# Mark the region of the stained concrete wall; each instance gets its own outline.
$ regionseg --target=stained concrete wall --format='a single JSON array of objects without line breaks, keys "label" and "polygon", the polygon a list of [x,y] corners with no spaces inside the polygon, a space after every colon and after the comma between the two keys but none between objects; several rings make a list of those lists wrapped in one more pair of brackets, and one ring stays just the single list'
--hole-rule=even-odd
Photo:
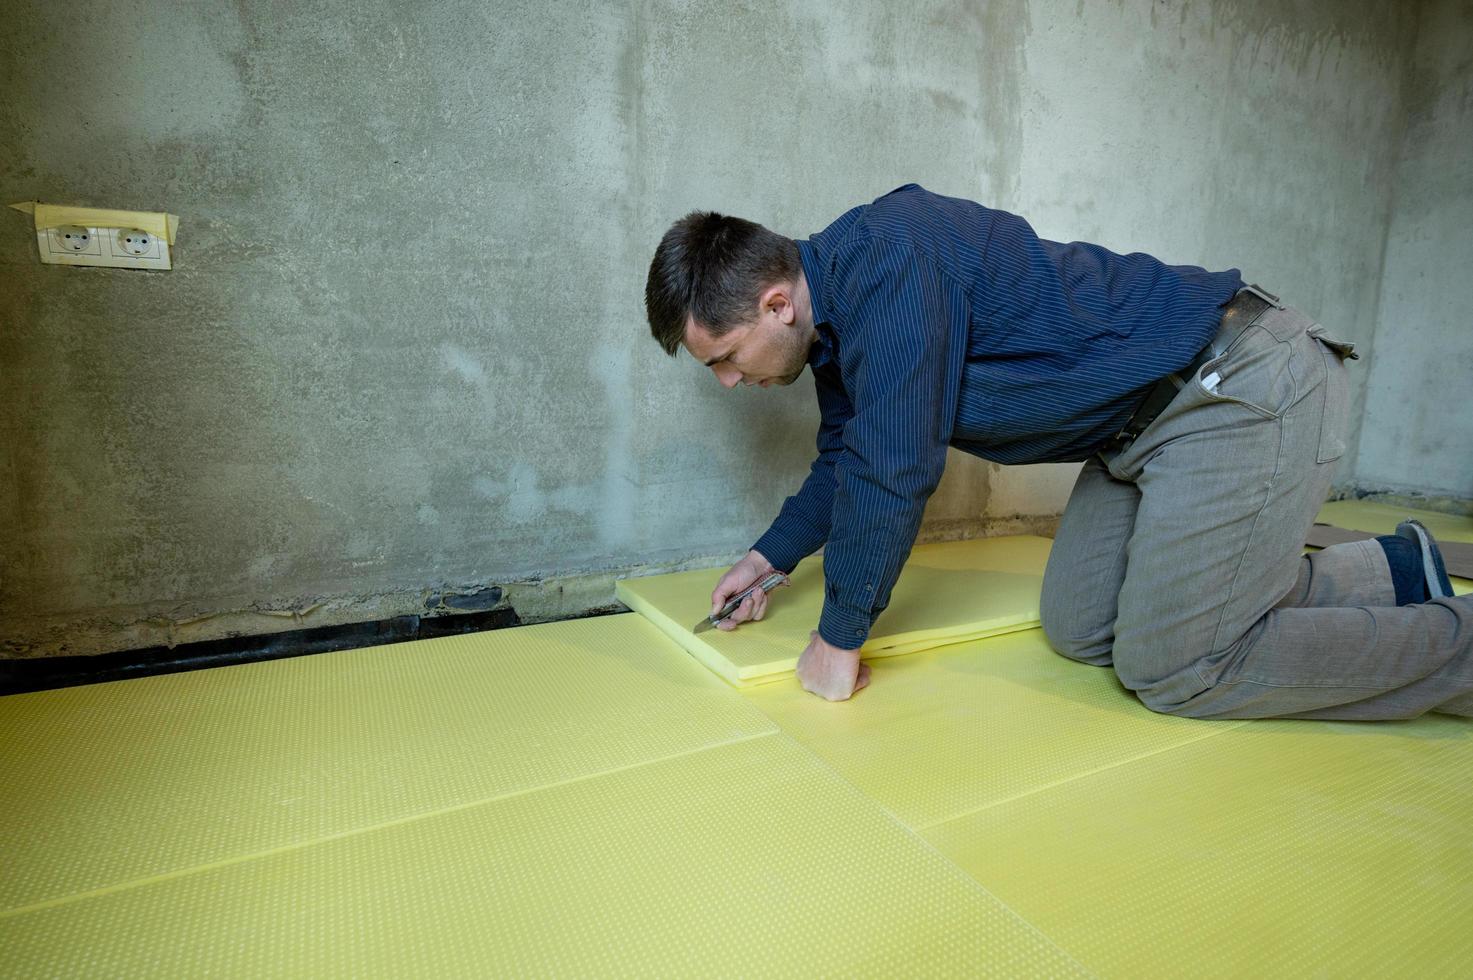
[{"label": "stained concrete wall", "polygon": [[[1026,214],[1042,233],[1214,267],[1236,266],[1361,342],[1371,338],[1415,7],[1360,0],[877,2],[412,3],[243,0],[234,4],[10,1],[0,48],[0,198],[170,210],[183,216],[173,273],[43,268],[19,215],[0,228],[0,362],[7,397],[0,399],[0,633],[10,654],[89,652],[438,608],[447,592],[496,596],[537,617],[608,602],[615,573],[725,560],[756,537],[807,469],[817,411],[807,381],[785,391],[725,391],[688,359],[667,361],[645,334],[640,297],[647,260],[665,225],[691,207],[715,207],[805,236],[847,208],[908,180]],[[928,513],[928,537],[1038,526],[1062,509],[1075,467],[1000,468],[956,458]]]},{"label": "stained concrete wall", "polygon": [[1379,316],[1370,368],[1356,481],[1361,489],[1443,497],[1473,503],[1473,413],[1467,409],[1473,394],[1473,176],[1473,4],[1463,0],[1437,0],[1425,8],[1410,69],[1407,128],[1396,176],[1394,203],[1388,234]]}]

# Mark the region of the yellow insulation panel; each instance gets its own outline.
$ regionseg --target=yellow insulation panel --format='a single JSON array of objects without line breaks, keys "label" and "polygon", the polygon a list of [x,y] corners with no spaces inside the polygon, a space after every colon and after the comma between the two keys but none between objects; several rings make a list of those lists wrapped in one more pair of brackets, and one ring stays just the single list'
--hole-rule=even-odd
[{"label": "yellow insulation panel", "polygon": [[1326,502],[1316,518],[1318,522],[1331,524],[1344,528],[1376,534],[1392,534],[1400,521],[1413,518],[1422,522],[1434,536],[1440,539],[1473,543],[1473,517],[1446,514],[1430,511],[1407,509],[1388,504],[1365,500]]},{"label": "yellow insulation panel", "polygon": [[213,867],[0,917],[0,939],[8,971],[18,975],[99,976],[573,976],[1050,976],[1085,976],[1078,964],[959,870],[786,737],[762,736]]},{"label": "yellow insulation panel", "polygon": [[626,614],[0,698],[0,862],[0,910],[301,843],[463,804],[578,778],[775,730],[772,723],[683,654],[639,616]]},{"label": "yellow insulation panel", "polygon": [[[958,644],[992,596],[1035,611],[1047,540],[1015,538],[917,548],[905,575],[922,569],[880,622],[875,655],[953,640],[942,648],[876,661],[873,685],[848,703],[830,704],[783,683],[733,692],[639,615],[616,616],[0,698],[0,946],[14,975],[1046,975],[1156,976],[1455,975],[1473,961],[1473,725],[1436,715],[1408,723],[1202,722],[1151,714],[1109,672],[1058,658],[1035,629]],[[818,616],[822,573],[819,565],[774,598],[768,621],[712,640],[765,637],[769,665],[779,645],[795,660]],[[716,571],[651,606],[685,631],[704,611]],[[1368,514],[1363,501],[1333,522],[1385,534],[1406,512]],[[1454,541],[1460,528],[1426,521],[1435,533]]]},{"label": "yellow insulation panel", "polygon": [[926,836],[995,894],[1077,956],[1090,969],[1104,977],[1464,976],[1473,962],[1473,778],[1473,727],[1464,719],[1428,715],[1412,723],[1259,722],[1005,801],[924,831]]},{"label": "yellow insulation panel", "polygon": [[[918,546],[913,550],[888,604],[862,649],[867,658],[893,656],[1038,626],[1042,575],[1052,541],[1027,535]],[[723,570],[700,570],[619,581],[616,588],[617,598],[652,621],[692,655],[730,683],[741,686],[777,680],[791,674],[822,613],[824,586],[821,558],[815,557],[802,561],[791,577],[791,584],[773,591],[765,618],[730,632],[711,630],[695,635],[692,627],[710,611],[710,595]]]},{"label": "yellow insulation panel", "polygon": [[758,686],[741,693],[789,733],[912,827],[923,828],[985,806],[1174,746],[1221,734],[1244,722],[1190,720],[1151,712],[1120,684],[1111,670],[1069,661],[1050,650],[1041,630],[1035,629],[875,662],[870,686],[846,703],[830,703],[806,693],[795,682]]}]

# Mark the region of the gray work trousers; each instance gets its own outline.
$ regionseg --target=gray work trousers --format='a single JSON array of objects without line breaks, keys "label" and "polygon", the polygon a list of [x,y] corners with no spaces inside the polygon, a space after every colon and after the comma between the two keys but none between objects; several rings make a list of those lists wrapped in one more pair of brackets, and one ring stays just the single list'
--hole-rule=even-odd
[{"label": "gray work trousers", "polygon": [[1473,716],[1473,595],[1398,607],[1384,551],[1374,540],[1339,545],[1305,556],[1301,549],[1345,448],[1349,395],[1341,352],[1312,319],[1291,308],[1270,307],[1249,324],[1222,328],[1213,344],[1218,354],[1194,375],[1153,423],[1122,451],[1101,453],[1083,465],[1056,537],[1043,582],[1042,624],[1053,648],[1069,658],[1114,669],[1122,682],[1153,710],[1192,717],[1383,719],[1411,718],[1430,710]]}]

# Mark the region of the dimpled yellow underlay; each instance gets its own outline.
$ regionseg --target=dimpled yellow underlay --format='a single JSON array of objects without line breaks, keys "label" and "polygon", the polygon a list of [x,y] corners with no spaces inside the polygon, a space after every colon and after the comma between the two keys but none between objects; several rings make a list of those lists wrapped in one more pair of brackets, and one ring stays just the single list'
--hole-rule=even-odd
[{"label": "dimpled yellow underlay", "polygon": [[1006,800],[926,830],[926,837],[1098,975],[1110,977],[1467,977],[1473,960],[1473,720],[1430,715],[1412,722],[1348,723],[1260,720]]},{"label": "dimpled yellow underlay", "polygon": [[623,615],[10,696],[0,700],[0,861],[0,908],[9,908],[284,847],[772,731],[773,723],[719,685],[637,616]]},{"label": "dimpled yellow underlay", "polygon": [[911,827],[921,829],[1003,800],[1176,745],[1218,735],[1242,721],[1201,721],[1152,713],[1118,682],[1112,671],[1071,661],[1054,653],[1038,628],[875,662],[870,687],[848,703],[833,704],[805,693],[795,681],[744,688],[742,696]]},{"label": "dimpled yellow underlay", "polygon": [[[913,549],[890,600],[861,649],[866,658],[893,656],[1038,626],[1042,575],[1052,541],[1035,536],[1013,536],[917,546]],[[621,601],[649,619],[697,659],[736,687],[774,681],[791,674],[822,613],[824,585],[821,557],[805,559],[792,574],[790,584],[773,591],[765,618],[730,632],[711,629],[696,635],[692,627],[710,611],[710,595],[723,570],[701,570],[618,581],[615,592]]]},{"label": "dimpled yellow underlay", "polygon": [[4,894],[0,930],[5,976],[892,976],[903,975],[1084,976],[1071,958],[636,616],[625,615],[0,698]]},{"label": "dimpled yellow underlay", "polygon": [[[786,681],[734,690],[639,615],[620,615],[0,698],[0,976],[1104,976],[1461,976],[1473,961],[1473,720],[1430,715],[1407,723],[1200,721],[1151,714],[1108,671],[1059,658],[1036,628],[874,661],[872,685],[847,703],[822,702]],[[1385,534],[1410,513],[1357,511],[1334,522]],[[1018,574],[1038,576],[1043,557],[1023,550]],[[976,568],[977,558],[936,556],[931,566]],[[1449,541],[1460,533],[1456,518],[1426,524]]]},{"label": "dimpled yellow underlay", "polygon": [[1416,721],[1379,723],[1204,721],[1153,714],[1122,688],[1112,671],[1071,662],[1053,653],[1038,629],[875,662],[870,686],[849,702],[833,704],[805,695],[794,683],[765,685],[740,692],[789,734],[940,849],[1097,975],[1109,977],[1175,976],[1462,975],[1473,960],[1473,833],[1473,720],[1429,715]]}]

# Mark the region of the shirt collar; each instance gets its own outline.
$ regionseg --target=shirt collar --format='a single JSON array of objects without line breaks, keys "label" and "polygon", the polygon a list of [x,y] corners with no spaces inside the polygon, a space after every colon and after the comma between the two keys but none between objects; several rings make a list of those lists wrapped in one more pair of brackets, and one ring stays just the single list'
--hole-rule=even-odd
[{"label": "shirt collar", "polygon": [[808,353],[808,362],[813,368],[821,367],[833,358],[833,340],[823,299],[823,285],[818,252],[810,240],[797,240],[797,245],[801,264],[809,294],[810,306],[817,338]]},{"label": "shirt collar", "polygon": [[807,284],[814,323],[827,323],[827,312],[823,300],[823,284],[820,269],[820,260],[815,246],[809,240],[800,240],[796,242],[804,275]]}]

